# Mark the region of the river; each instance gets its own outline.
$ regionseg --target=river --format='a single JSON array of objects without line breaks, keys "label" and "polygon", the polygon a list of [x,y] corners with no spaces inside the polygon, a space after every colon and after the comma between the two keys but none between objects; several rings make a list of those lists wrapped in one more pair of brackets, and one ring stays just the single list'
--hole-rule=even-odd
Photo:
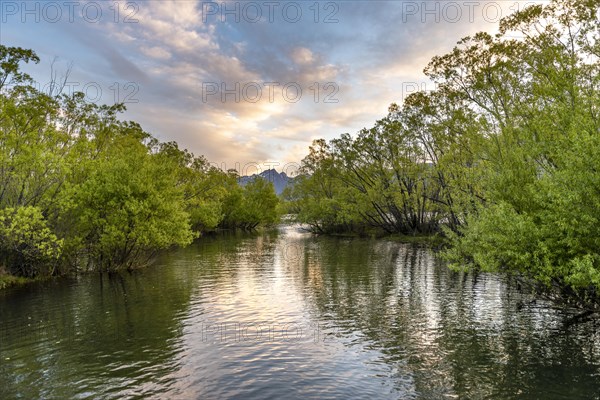
[{"label": "river", "polygon": [[383,239],[315,237],[294,226],[283,226],[272,232],[207,236],[191,246],[161,255],[152,267],[131,273],[104,275],[98,274],[52,280],[0,292],[0,399],[145,398],[194,399],[228,398],[401,399],[600,399],[600,322],[593,320],[570,324],[573,313],[553,309],[546,303],[533,300],[495,275],[453,273],[426,247]]}]

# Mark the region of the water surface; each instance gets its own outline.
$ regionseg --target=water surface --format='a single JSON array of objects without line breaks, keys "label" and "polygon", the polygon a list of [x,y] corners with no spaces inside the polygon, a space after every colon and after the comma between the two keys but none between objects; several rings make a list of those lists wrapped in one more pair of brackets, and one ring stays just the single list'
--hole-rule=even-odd
[{"label": "water surface", "polygon": [[139,272],[110,275],[91,275],[37,284],[0,293],[0,399],[141,398],[197,399],[224,398],[255,398],[528,399],[600,399],[600,350],[597,320],[571,324],[572,313],[555,310],[542,302],[529,303],[531,299],[493,275],[451,273],[428,248],[385,240],[315,237],[290,225],[273,232],[254,235],[226,235],[206,237],[190,247],[162,255],[155,266]]}]

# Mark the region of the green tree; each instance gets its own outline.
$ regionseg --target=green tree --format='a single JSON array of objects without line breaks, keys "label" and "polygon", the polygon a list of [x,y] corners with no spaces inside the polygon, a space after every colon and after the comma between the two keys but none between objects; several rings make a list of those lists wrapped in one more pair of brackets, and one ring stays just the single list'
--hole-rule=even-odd
[{"label": "green tree", "polygon": [[122,268],[133,268],[144,265],[148,262],[157,250],[165,249],[175,245],[184,246],[190,243],[194,237],[190,226],[189,215],[185,210],[184,196],[183,190],[176,186],[176,170],[149,154],[147,148],[135,136],[125,135],[116,138],[101,157],[91,161],[91,171],[84,181],[70,187],[65,200],[69,212],[65,213],[65,217],[75,221],[73,228],[74,233],[73,239],[83,253],[87,268],[112,270]]},{"label": "green tree", "polygon": [[111,270],[138,267],[147,264],[159,250],[188,244],[201,233],[221,226],[227,217],[227,224],[251,229],[260,223],[273,223],[276,219],[277,198],[271,186],[256,182],[243,189],[238,185],[236,177],[210,166],[205,158],[180,149],[175,142],[161,143],[146,132],[135,122],[119,120],[119,114],[126,109],[122,104],[98,105],[86,102],[84,93],[64,94],[56,91],[46,95],[33,87],[31,77],[19,70],[22,63],[40,61],[34,51],[0,45],[0,259],[5,271],[19,275],[58,274],[76,270]]},{"label": "green tree", "polygon": [[223,226],[240,228],[246,230],[250,230],[254,229],[261,224],[273,224],[279,220],[278,210],[279,198],[275,192],[273,183],[258,177],[249,182],[242,188],[236,185],[230,192],[225,204],[225,216],[223,222]]},{"label": "green tree", "polygon": [[58,239],[50,229],[39,208],[26,206],[25,207],[7,208],[0,210],[0,267],[11,274],[20,276],[31,277],[38,275],[52,275],[62,251],[62,240]]},{"label": "green tree", "polygon": [[[485,202],[480,202],[458,233],[451,235],[453,247],[446,254],[456,267],[469,266],[486,270],[507,272],[534,284],[537,289],[557,300],[583,307],[598,307],[599,261],[597,237],[598,193],[599,141],[598,96],[600,64],[598,60],[597,7],[592,1],[553,1],[549,6],[532,6],[502,21],[500,34],[495,37],[481,35],[462,43],[468,45],[434,61],[431,71],[453,90],[470,100],[470,105],[485,121],[480,132],[484,140],[475,160],[482,172],[482,189]],[[457,70],[463,71],[460,86],[453,80]],[[524,38],[518,40],[508,36],[516,31]]]}]

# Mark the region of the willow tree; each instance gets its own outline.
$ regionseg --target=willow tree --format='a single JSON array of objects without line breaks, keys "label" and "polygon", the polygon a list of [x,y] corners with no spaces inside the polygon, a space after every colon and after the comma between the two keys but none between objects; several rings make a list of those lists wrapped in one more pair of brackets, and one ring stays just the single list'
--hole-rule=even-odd
[{"label": "willow tree", "polygon": [[210,166],[206,159],[180,149],[175,142],[160,143],[135,122],[119,120],[119,115],[126,109],[122,104],[98,105],[86,101],[83,93],[62,94],[59,82],[50,93],[43,93],[34,87],[31,77],[21,71],[21,64],[40,61],[34,51],[0,45],[0,274],[7,273],[31,277],[82,270],[113,270],[138,267],[147,264],[158,251],[188,244],[206,230],[214,229],[223,223],[229,200],[241,193],[241,204],[229,218],[230,223],[253,227],[260,223],[273,223],[276,219],[277,199],[271,186],[256,184],[244,189],[240,188],[235,177]]},{"label": "willow tree", "polygon": [[600,286],[600,223],[600,196],[599,81],[600,71],[598,35],[597,1],[553,1],[547,6],[532,6],[503,20],[499,35],[480,34],[466,39],[450,54],[434,59],[427,71],[445,87],[462,97],[484,122],[480,133],[485,141],[475,160],[483,173],[483,196],[486,200],[467,219],[467,223],[453,239],[453,248],[447,253],[456,266],[471,266],[485,270],[502,271],[525,278],[549,295],[580,306],[597,307],[597,290]]}]

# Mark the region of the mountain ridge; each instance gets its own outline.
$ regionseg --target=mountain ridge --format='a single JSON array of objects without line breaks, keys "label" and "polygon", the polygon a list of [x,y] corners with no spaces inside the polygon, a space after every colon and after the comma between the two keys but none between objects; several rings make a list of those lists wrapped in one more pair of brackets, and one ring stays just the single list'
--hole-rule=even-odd
[{"label": "mountain ridge", "polygon": [[269,169],[259,173],[248,176],[243,176],[238,179],[238,183],[243,186],[247,184],[257,178],[261,178],[273,183],[275,191],[279,196],[283,191],[290,183],[292,179],[284,172],[279,173],[274,169]]}]

